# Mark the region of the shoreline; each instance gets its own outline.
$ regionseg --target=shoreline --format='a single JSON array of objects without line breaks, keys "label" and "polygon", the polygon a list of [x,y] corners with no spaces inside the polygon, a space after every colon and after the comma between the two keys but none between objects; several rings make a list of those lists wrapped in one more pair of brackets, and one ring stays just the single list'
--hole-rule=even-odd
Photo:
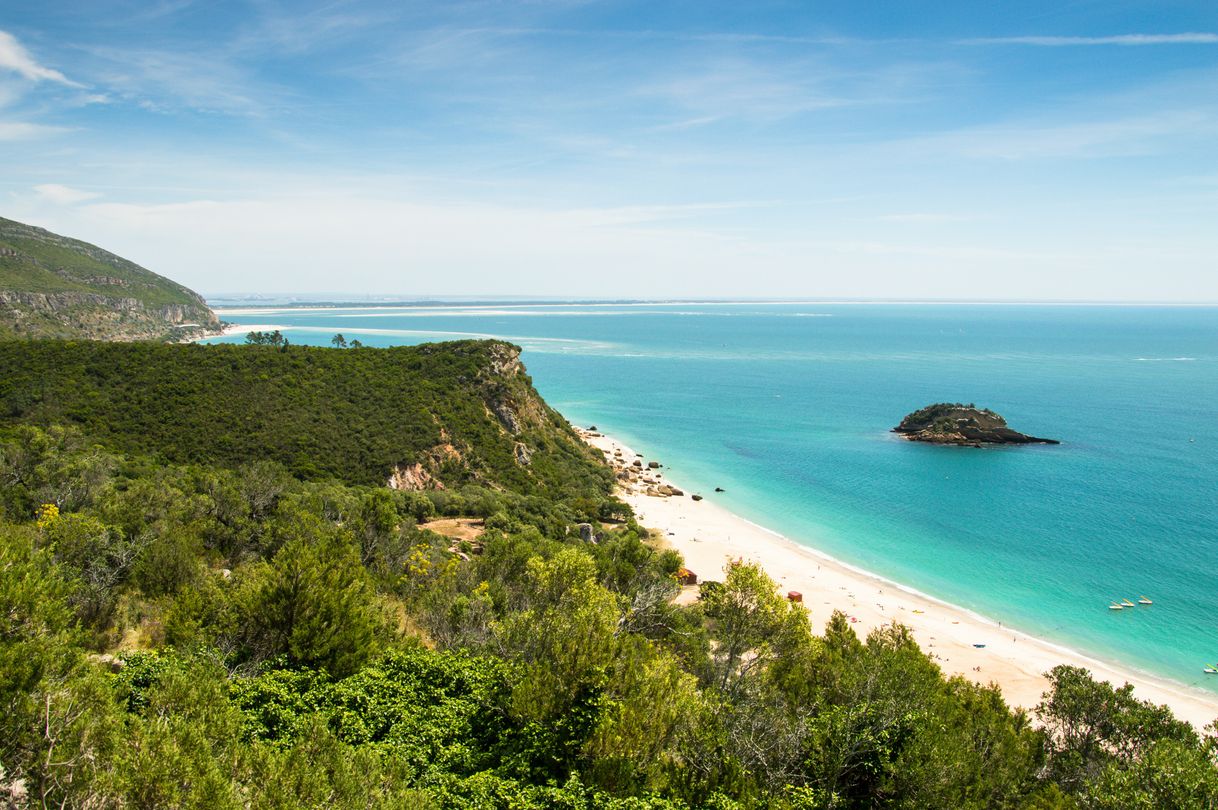
[{"label": "shoreline", "polygon": [[253,331],[271,331],[283,328],[275,325],[259,324],[239,324],[227,323],[221,330],[191,339],[186,342],[198,342],[206,339],[220,337],[227,337],[233,335],[243,335]]},{"label": "shoreline", "polygon": [[720,579],[726,562],[740,558],[759,563],[784,592],[798,591],[818,633],[834,609],[846,613],[858,635],[865,639],[870,630],[896,621],[908,627],[924,653],[929,654],[947,677],[958,675],[982,684],[997,683],[1008,705],[1033,711],[1049,684],[1044,674],[1060,663],[1087,668],[1096,680],[1132,684],[1136,698],[1170,706],[1178,718],[1186,720],[1199,730],[1218,717],[1218,697],[1087,655],[1027,633],[840,560],[736,514],[711,500],[712,492],[695,502],[688,491],[680,495],[664,495],[664,487],[682,488],[667,477],[667,467],[648,469],[650,461],[619,441],[595,431],[574,428],[583,440],[602,452],[616,471],[631,470],[630,479],[618,478],[618,495],[632,507],[640,524],[662,535],[665,542],[683,555],[686,567],[698,575],[699,581]]}]

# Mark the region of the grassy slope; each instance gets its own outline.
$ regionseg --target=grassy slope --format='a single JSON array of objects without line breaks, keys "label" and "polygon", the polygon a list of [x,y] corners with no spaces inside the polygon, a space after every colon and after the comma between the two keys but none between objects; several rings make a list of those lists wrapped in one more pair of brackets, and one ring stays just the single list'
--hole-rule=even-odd
[{"label": "grassy slope", "polygon": [[[277,460],[303,479],[339,478],[352,483],[384,483],[395,464],[423,462],[447,485],[481,481],[523,493],[560,497],[610,491],[610,472],[572,432],[562,417],[543,403],[524,372],[502,374],[491,370],[496,364],[515,369],[519,349],[499,341],[469,341],[398,348],[341,350],[303,346],[275,347],[35,341],[0,343],[0,423],[72,423],[119,451],[152,454],[172,463],[204,462],[232,466],[258,459]],[[462,455],[459,462],[428,463],[429,450],[449,443]],[[519,433],[513,436],[491,410],[503,403],[518,417]],[[523,442],[533,454],[527,466],[516,461],[517,442]]]},{"label": "grassy slope", "polygon": [[[18,256],[6,255],[0,250],[0,289],[42,293],[79,292],[134,298],[149,306],[176,304],[191,306],[203,306],[202,298],[185,287],[93,245],[0,217],[0,249],[8,247],[17,252]],[[121,285],[96,281],[100,278],[118,279],[126,283]]]}]

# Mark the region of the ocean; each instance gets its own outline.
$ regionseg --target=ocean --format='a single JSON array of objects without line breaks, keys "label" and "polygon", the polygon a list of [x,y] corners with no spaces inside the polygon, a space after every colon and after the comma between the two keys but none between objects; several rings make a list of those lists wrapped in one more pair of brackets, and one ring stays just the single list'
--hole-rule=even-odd
[{"label": "ocean", "polygon": [[[495,304],[384,308],[223,310],[222,318],[235,323],[276,325],[295,343],[327,344],[336,332],[375,347],[489,335],[518,342],[535,385],[548,401],[577,425],[593,425],[668,466],[671,479],[770,529],[859,567],[1082,653],[1218,693],[1218,676],[1203,676],[1202,665],[1218,661],[1218,308],[1061,305],[756,303],[677,304],[541,305]],[[939,400],[972,403],[998,411],[1016,431],[1060,439],[1063,444],[976,449],[909,444],[889,432],[906,413]],[[1111,612],[1109,602],[1145,595],[1155,602],[1150,606]]]}]

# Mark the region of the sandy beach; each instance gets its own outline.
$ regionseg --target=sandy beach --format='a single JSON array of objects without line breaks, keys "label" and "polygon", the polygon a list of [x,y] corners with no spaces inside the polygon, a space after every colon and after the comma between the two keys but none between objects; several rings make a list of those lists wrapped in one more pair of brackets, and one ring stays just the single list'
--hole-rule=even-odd
[{"label": "sandy beach", "polygon": [[898,621],[910,628],[922,649],[933,657],[947,675],[961,675],[981,683],[997,683],[1010,705],[1033,709],[1048,686],[1044,673],[1060,663],[1086,667],[1097,680],[1134,684],[1136,697],[1170,706],[1176,715],[1200,729],[1218,717],[1218,697],[1095,660],[910,590],[847,565],[742,518],[713,502],[714,493],[699,493],[704,499],[695,501],[687,489],[679,495],[666,494],[669,487],[683,488],[667,478],[667,468],[649,469],[650,461],[612,438],[590,430],[579,431],[587,442],[602,451],[619,470],[629,471],[629,481],[619,476],[622,497],[634,509],[640,523],[662,534],[667,542],[682,554],[688,567],[702,580],[721,579],[725,563],[737,559],[759,562],[784,592],[799,591],[818,632],[834,609],[847,613],[861,638],[876,627]]},{"label": "sandy beach", "polygon": [[254,324],[238,324],[228,323],[220,331],[198,338],[194,338],[189,342],[196,342],[203,339],[213,337],[225,337],[235,335],[245,335],[254,331],[261,331],[270,332],[282,328],[274,325]]}]

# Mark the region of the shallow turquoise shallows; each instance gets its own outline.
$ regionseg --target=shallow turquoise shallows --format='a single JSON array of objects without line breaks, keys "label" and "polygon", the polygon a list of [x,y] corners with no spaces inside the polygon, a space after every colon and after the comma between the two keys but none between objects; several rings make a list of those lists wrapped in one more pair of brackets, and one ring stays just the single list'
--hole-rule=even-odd
[{"label": "shallow turquoise shallows", "polygon": [[[377,346],[474,336],[499,336],[518,342],[538,390],[574,423],[593,424],[670,466],[673,479],[776,531],[891,579],[1083,652],[1218,692],[1218,683],[1201,675],[1202,664],[1218,661],[1218,308],[1156,307],[828,304],[513,306],[228,312],[229,322],[279,325],[293,342],[326,344],[335,332]],[[888,431],[908,412],[935,401],[971,402],[999,411],[1017,431],[1062,439],[1062,445],[976,449],[926,446],[901,441]],[[1110,612],[1109,602],[1144,595],[1155,601],[1152,607]]]}]

